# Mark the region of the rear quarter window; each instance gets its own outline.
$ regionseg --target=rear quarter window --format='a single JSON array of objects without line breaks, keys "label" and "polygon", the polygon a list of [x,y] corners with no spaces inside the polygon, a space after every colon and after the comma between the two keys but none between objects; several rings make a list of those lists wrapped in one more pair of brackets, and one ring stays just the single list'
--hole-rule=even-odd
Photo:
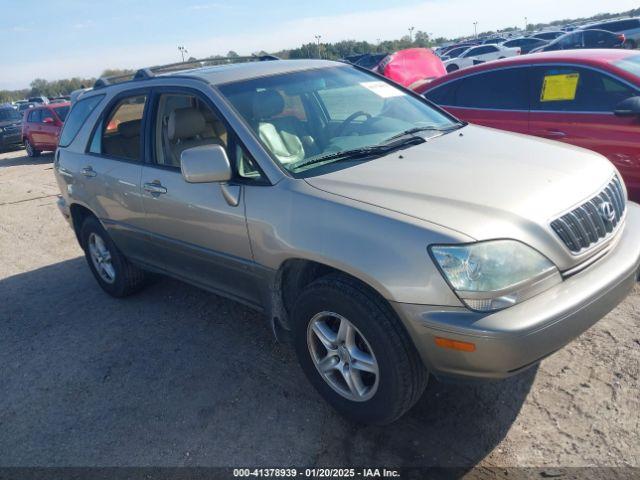
[{"label": "rear quarter window", "polygon": [[89,116],[106,95],[97,95],[77,101],[73,106],[67,117],[60,137],[59,146],[64,147],[70,145]]}]

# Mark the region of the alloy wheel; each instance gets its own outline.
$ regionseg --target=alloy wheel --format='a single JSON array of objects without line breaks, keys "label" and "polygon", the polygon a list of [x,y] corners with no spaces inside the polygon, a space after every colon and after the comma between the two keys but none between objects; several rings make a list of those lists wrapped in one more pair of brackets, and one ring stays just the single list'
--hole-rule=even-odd
[{"label": "alloy wheel", "polygon": [[102,280],[112,285],[115,281],[116,275],[112,260],[111,254],[103,239],[97,233],[91,233],[88,240],[88,246],[91,259],[95,268]]},{"label": "alloy wheel", "polygon": [[310,355],[320,375],[332,389],[348,400],[360,402],[367,401],[375,395],[379,382],[379,367],[371,346],[362,333],[348,320],[339,314],[325,311],[317,314],[309,321],[307,332],[307,343]]}]

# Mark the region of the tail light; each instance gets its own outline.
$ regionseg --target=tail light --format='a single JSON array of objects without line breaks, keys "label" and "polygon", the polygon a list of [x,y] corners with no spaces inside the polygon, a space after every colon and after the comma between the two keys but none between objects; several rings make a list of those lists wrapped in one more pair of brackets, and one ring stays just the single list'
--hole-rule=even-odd
[{"label": "tail light", "polygon": [[624,44],[626,39],[625,35],[623,34],[618,34],[617,37],[621,44]]},{"label": "tail light", "polygon": [[517,55],[521,55],[521,48],[517,48]]}]

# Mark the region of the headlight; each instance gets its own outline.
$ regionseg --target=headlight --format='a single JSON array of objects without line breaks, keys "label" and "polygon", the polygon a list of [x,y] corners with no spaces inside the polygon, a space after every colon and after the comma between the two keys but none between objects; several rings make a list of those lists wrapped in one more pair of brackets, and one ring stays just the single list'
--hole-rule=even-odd
[{"label": "headlight", "polygon": [[3,133],[4,131],[4,130],[1,126],[0,128],[0,133]]},{"label": "headlight", "polygon": [[562,278],[556,266],[540,253],[524,244],[513,240],[495,240],[463,245],[434,245],[430,247],[430,252],[454,291],[469,308],[479,311],[492,311],[502,309],[523,301],[561,282]]}]

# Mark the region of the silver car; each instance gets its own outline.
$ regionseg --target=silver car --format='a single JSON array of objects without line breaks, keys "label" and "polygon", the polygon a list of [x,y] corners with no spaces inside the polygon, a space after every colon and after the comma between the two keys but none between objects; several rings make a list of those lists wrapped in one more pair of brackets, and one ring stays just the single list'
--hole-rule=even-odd
[{"label": "silver car", "polygon": [[305,374],[322,396],[339,412],[360,423],[388,423],[400,417],[420,398],[430,374],[437,378],[480,379],[502,378],[520,372],[565,345],[616,306],[636,284],[640,260],[640,206],[629,202],[618,172],[605,158],[593,152],[540,139],[464,124],[424,99],[375,74],[350,65],[326,61],[284,61],[278,60],[211,66],[181,71],[141,70],[131,80],[110,84],[105,80],[80,95],[68,117],[55,158],[55,174],[62,193],[58,206],[73,228],[97,282],[108,293],[119,298],[141,289],[149,272],[163,273],[263,311],[277,337],[291,340]]}]

